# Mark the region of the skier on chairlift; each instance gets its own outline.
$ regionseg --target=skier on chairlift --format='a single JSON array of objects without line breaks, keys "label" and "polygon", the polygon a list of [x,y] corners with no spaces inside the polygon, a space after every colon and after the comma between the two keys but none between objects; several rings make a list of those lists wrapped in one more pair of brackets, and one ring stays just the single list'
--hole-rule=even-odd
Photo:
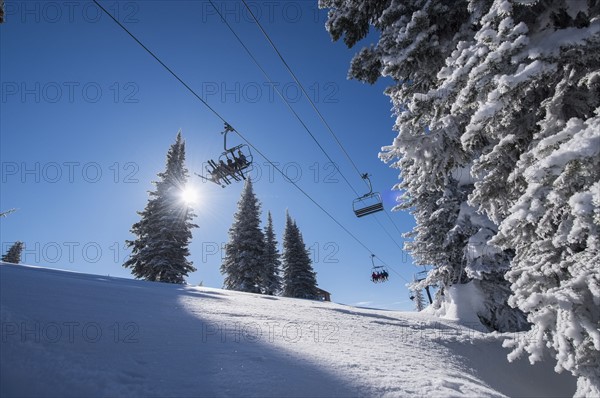
[{"label": "skier on chairlift", "polygon": [[226,175],[232,177],[235,181],[240,181],[240,179],[235,175],[234,171],[230,165],[229,164],[233,164],[232,163],[231,159],[228,159],[228,163],[227,165],[223,160],[220,160],[219,163],[220,168],[223,170]]},{"label": "skier on chairlift", "polygon": [[206,166],[205,168],[210,178],[207,178],[208,180],[213,182],[221,186],[221,187],[225,187],[224,186],[220,181],[221,177],[217,171],[217,170],[213,168],[211,171],[209,168],[209,166]]},{"label": "skier on chairlift", "polygon": [[215,176],[222,180],[228,185],[231,183],[228,178],[227,179],[228,175],[225,165],[221,162],[219,164],[215,164],[213,160],[211,165],[214,167],[213,173],[215,173]]},{"label": "skier on chairlift", "polygon": [[225,128],[222,133],[224,136],[224,151],[221,155],[218,160],[209,159],[208,163],[212,170],[207,167],[206,170],[209,173],[205,176],[194,173],[206,181],[212,182],[223,187],[232,183],[231,179],[236,181],[247,180],[244,172],[252,165],[253,159],[252,153],[247,143],[232,147],[227,147],[227,133],[235,131],[232,126],[225,122]]},{"label": "skier on chairlift", "polygon": [[235,173],[236,169],[234,162],[231,158],[227,157],[227,165],[228,171],[229,171],[233,174]]},{"label": "skier on chairlift", "polygon": [[238,155],[236,161],[236,162],[239,166],[238,165],[239,169],[241,169],[247,166],[247,161],[246,157],[239,148],[238,150]]},{"label": "skier on chairlift", "polygon": [[241,164],[241,160],[232,153],[233,160],[229,158],[228,157],[227,164],[230,168],[232,171],[232,173],[239,173],[239,177],[240,176],[245,180],[246,178],[243,173],[242,171],[243,165]]},{"label": "skier on chairlift", "polygon": [[383,269],[385,270],[375,270],[372,272],[372,276],[371,280],[375,283],[384,282],[388,281],[389,274],[387,270]]}]

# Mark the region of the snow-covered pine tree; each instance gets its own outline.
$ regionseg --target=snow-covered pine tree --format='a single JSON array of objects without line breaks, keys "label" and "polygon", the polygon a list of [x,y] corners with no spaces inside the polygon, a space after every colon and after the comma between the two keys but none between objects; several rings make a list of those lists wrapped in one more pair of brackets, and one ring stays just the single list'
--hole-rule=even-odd
[{"label": "snow-covered pine tree", "polygon": [[150,197],[144,210],[138,213],[142,219],[132,226],[131,232],[138,237],[134,240],[125,242],[132,248],[132,253],[129,259],[124,263],[124,267],[131,268],[133,274],[136,278],[169,283],[184,283],[186,275],[196,270],[190,261],[186,258],[189,254],[188,245],[192,237],[191,229],[198,226],[192,223],[194,215],[193,210],[189,204],[184,202],[182,195],[186,187],[188,172],[185,166],[185,144],[179,131],[174,144],[170,148],[167,154],[166,170],[158,174],[159,181],[155,182],[156,190],[148,192]]},{"label": "snow-covered pine tree", "polygon": [[267,223],[264,232],[264,236],[265,240],[264,245],[264,249],[263,270],[264,274],[261,279],[261,288],[264,294],[271,295],[276,295],[281,291],[282,281],[280,274],[280,267],[281,263],[279,251],[277,247],[277,243],[273,227],[271,212],[268,212]]},{"label": "snow-covered pine tree", "polygon": [[247,179],[237,205],[238,209],[234,216],[234,220],[229,232],[229,241],[226,246],[226,252],[221,267],[221,273],[225,275],[224,288],[234,290],[257,293],[262,293],[263,278],[265,274],[264,254],[265,250],[265,239],[260,226],[260,204],[254,192],[251,180]]},{"label": "snow-covered pine tree", "polygon": [[[600,5],[583,1],[521,2],[496,1],[482,20],[482,34],[477,33],[477,53],[486,55],[469,72],[470,84],[461,91],[470,101],[456,101],[457,109],[474,109],[462,138],[463,146],[478,154],[472,169],[477,181],[470,202],[500,226],[500,233],[491,241],[516,254],[507,277],[514,293],[509,302],[525,312],[533,326],[527,337],[509,343],[514,349],[510,356],[511,360],[527,351],[531,361],[539,360],[547,349],[558,359],[556,370],[567,369],[578,377],[578,396],[600,396],[600,355],[599,274],[589,261],[598,262],[598,252],[597,233],[593,221],[594,206],[593,191],[599,179],[597,110],[600,105],[600,34]],[[486,86],[474,78],[489,75]]]},{"label": "snow-covered pine tree", "polygon": [[0,218],[6,217],[16,211],[18,209],[14,209],[14,208],[6,211],[0,212]]},{"label": "snow-covered pine tree", "polygon": [[411,297],[415,305],[415,310],[419,312],[426,308],[427,305],[424,298],[422,290],[423,289],[418,289],[413,290],[412,293],[412,297]]},{"label": "snow-covered pine tree", "polygon": [[[495,0],[479,23],[481,27],[469,45],[463,44],[447,61],[448,67],[438,75],[443,82],[441,88],[459,87],[460,91],[452,100],[451,115],[466,121],[461,141],[472,162],[471,174],[476,182],[468,202],[499,226],[499,235],[487,234],[488,243],[498,244],[507,252],[516,253],[507,276],[514,293],[509,302],[525,312],[533,326],[527,337],[509,343],[514,349],[511,360],[527,351],[532,362],[538,360],[547,349],[558,359],[556,370],[567,369],[578,377],[578,396],[600,396],[600,309],[599,270],[590,261],[598,264],[598,225],[592,221],[599,204],[594,204],[594,193],[598,191],[600,138],[598,126],[598,110],[600,106],[600,4],[586,1],[505,1]],[[494,247],[487,245],[486,255],[494,254]]]},{"label": "snow-covered pine tree", "polygon": [[284,282],[283,296],[297,298],[314,299],[318,298],[316,275],[312,267],[309,252],[304,243],[302,235],[294,220],[286,212],[286,222],[284,234],[282,262],[283,264],[283,284]]},{"label": "snow-covered pine tree", "polygon": [[540,360],[548,348],[557,359],[556,369],[569,371],[579,378],[576,396],[584,397],[600,396],[600,134],[600,106],[594,116],[584,120],[574,117],[566,121],[560,119],[556,113],[550,113],[542,124],[541,136],[549,129],[555,132],[539,142],[534,149],[523,158],[524,175],[528,188],[511,210],[511,214],[502,222],[499,234],[493,239],[496,243],[513,248],[517,252],[507,278],[513,283],[514,293],[509,302],[527,313],[533,327],[526,335],[504,343],[514,349],[508,359],[514,359],[526,352],[532,362]]},{"label": "snow-covered pine tree", "polygon": [[405,245],[418,265],[433,265],[429,276],[417,288],[433,285],[440,286],[433,306],[438,309],[448,296],[444,294],[450,286],[475,281],[485,298],[477,314],[482,323],[490,329],[504,331],[522,329],[525,325],[523,314],[507,305],[509,290],[507,281],[502,278],[508,267],[510,254],[489,246],[488,240],[496,233],[496,225],[476,211],[467,201],[474,188],[474,181],[469,174],[472,165],[471,154],[463,148],[461,140],[463,119],[448,112],[453,100],[451,94],[458,89],[452,86],[439,90],[439,74],[457,46],[472,42],[478,27],[478,22],[491,1],[483,0],[460,1],[434,0],[385,1],[321,0],[321,7],[331,7],[327,28],[334,40],[343,36],[347,45],[352,46],[366,35],[370,24],[382,33],[377,45],[362,50],[353,59],[349,76],[370,83],[375,82],[379,76],[390,76],[396,81],[396,85],[388,88],[386,92],[392,100],[397,118],[395,128],[399,133],[392,146],[385,147],[379,157],[401,171],[400,182],[394,187],[405,192],[397,209],[410,210],[416,221],[416,228],[405,236],[413,239]]},{"label": "snow-covered pine tree", "polygon": [[18,241],[13,244],[12,244],[8,250],[2,257],[2,261],[5,262],[9,263],[18,264],[21,262],[21,255],[23,248],[23,242],[19,241]]},{"label": "snow-covered pine tree", "polygon": [[[398,139],[381,155],[387,162],[399,158],[395,165],[401,168],[403,181],[397,186],[407,191],[403,208],[414,208],[417,220],[415,243],[422,237],[443,238],[429,228],[430,215],[436,214],[439,191],[429,200],[422,193],[435,184],[425,184],[419,193],[419,169],[431,163],[444,165],[445,160],[427,144],[441,136],[451,144],[450,149],[458,161],[452,176],[467,188],[468,201],[459,205],[473,215],[473,209],[486,218],[467,217],[474,229],[467,234],[465,271],[469,278],[479,278],[483,290],[490,303],[503,301],[505,288],[500,277],[508,264],[513,268],[507,275],[514,293],[509,303],[526,312],[533,327],[526,339],[511,342],[514,348],[511,359],[527,351],[534,362],[549,348],[558,360],[557,370],[567,369],[579,377],[577,395],[599,395],[599,298],[597,228],[599,224],[597,126],[600,86],[600,4],[596,1],[548,0],[470,0],[467,5],[468,18],[444,22],[429,11],[450,4],[442,0],[381,3],[379,15],[369,6],[353,9],[352,1],[333,0],[325,2],[339,9],[329,13],[336,35],[372,24],[384,31],[375,51],[364,51],[355,58],[351,72],[366,81],[380,74],[367,71],[375,69],[398,80],[400,85],[387,89],[397,113]],[[426,60],[420,49],[434,46],[446,64],[437,74],[437,80],[424,78],[429,86],[411,93],[409,66]],[[512,313],[494,311],[496,318],[519,325],[519,318]],[[449,30],[437,40],[439,22],[450,23]],[[413,42],[405,40],[408,33],[420,31]],[[463,157],[455,156],[457,137]],[[386,28],[385,15],[392,16],[393,23]],[[461,8],[466,3],[457,1],[451,5]],[[423,71],[439,62],[435,58]],[[465,231],[465,225],[455,223],[459,230]],[[418,127],[427,126],[425,135]],[[444,39],[452,36],[449,46]]]}]

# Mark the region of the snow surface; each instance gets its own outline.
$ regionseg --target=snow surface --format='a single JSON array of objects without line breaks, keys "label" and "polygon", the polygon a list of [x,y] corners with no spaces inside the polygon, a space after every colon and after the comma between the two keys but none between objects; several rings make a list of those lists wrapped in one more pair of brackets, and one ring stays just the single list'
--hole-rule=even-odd
[{"label": "snow surface", "polygon": [[[0,263],[0,318],[2,335],[0,357],[0,396],[373,396],[554,396],[573,396],[576,380],[569,375],[554,373],[552,359],[532,366],[525,359],[509,364],[506,359],[508,350],[500,347],[507,334],[482,333],[470,327],[468,322],[441,319],[429,314],[362,309],[333,303],[275,297],[208,288],[165,284]],[[454,309],[454,317],[461,319],[460,310]]]},{"label": "snow surface", "polygon": [[476,314],[485,310],[484,305],[485,298],[479,286],[479,281],[474,280],[466,284],[460,285],[454,285],[447,289],[447,299],[443,300],[439,309],[435,309],[430,306],[424,310],[424,313],[434,315],[444,319],[458,321],[464,325],[477,325],[479,321]]}]

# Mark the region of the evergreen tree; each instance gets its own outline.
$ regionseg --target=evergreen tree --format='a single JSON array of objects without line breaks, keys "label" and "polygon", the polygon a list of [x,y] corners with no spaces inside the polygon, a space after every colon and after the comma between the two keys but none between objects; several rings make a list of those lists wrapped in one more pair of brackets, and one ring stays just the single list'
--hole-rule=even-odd
[{"label": "evergreen tree", "polygon": [[221,273],[225,275],[224,288],[234,290],[257,293],[262,293],[265,273],[265,265],[264,261],[265,251],[265,239],[260,226],[260,204],[254,193],[251,180],[247,178],[238,203],[238,210],[234,216],[234,220],[229,232],[229,241],[226,246],[225,257],[221,266]]},{"label": "evergreen tree", "polygon": [[599,356],[600,348],[600,299],[598,229],[600,223],[598,189],[598,116],[600,105],[600,6],[596,0],[467,0],[393,1],[321,0],[321,6],[332,7],[327,27],[335,40],[343,35],[350,46],[365,36],[370,24],[382,31],[378,45],[360,52],[353,61],[350,76],[373,83],[380,75],[393,77],[397,84],[387,90],[396,110],[398,137],[380,156],[400,169],[402,180],[396,187],[406,191],[400,208],[413,209],[417,223],[409,246],[417,263],[434,263],[434,269],[423,284],[439,283],[441,293],[447,285],[475,280],[484,294],[485,313],[479,313],[483,323],[499,330],[519,329],[523,323],[520,314],[503,305],[511,291],[510,305],[523,311],[533,325],[526,338],[512,341],[511,360],[526,352],[533,363],[549,350],[557,359],[557,371],[565,369],[578,376],[577,396],[600,396]]},{"label": "evergreen tree", "polygon": [[511,210],[511,214],[504,220],[494,241],[503,246],[514,248],[516,255],[507,278],[512,282],[514,293],[509,302],[527,312],[533,326],[526,338],[514,339],[506,344],[514,349],[509,358],[513,360],[525,352],[535,361],[549,348],[558,360],[556,368],[567,370],[578,376],[578,396],[600,396],[600,174],[600,106],[594,116],[584,121],[574,117],[565,122],[552,117],[541,125],[557,132],[540,141],[534,150],[519,162],[525,170],[523,174],[528,187]]},{"label": "evergreen tree", "polygon": [[12,208],[14,209],[10,209],[6,211],[0,212],[0,218],[6,217],[17,210],[17,209]]},{"label": "evergreen tree", "polygon": [[297,298],[314,299],[318,298],[316,275],[312,267],[309,252],[304,243],[303,238],[296,224],[287,212],[286,217],[286,222],[284,234],[282,262],[284,275],[283,279],[284,283],[283,296]]},{"label": "evergreen tree", "polygon": [[414,291],[413,289],[412,297],[411,297],[414,302],[415,306],[415,310],[419,312],[426,308],[427,305],[424,298],[423,294],[422,289],[415,289]]},{"label": "evergreen tree", "polygon": [[262,277],[261,286],[264,294],[271,295],[275,295],[280,292],[282,283],[280,273],[280,264],[281,266],[280,256],[273,228],[272,217],[270,212],[268,212],[267,224],[265,228],[264,235],[265,238],[263,266],[264,274]]},{"label": "evergreen tree", "polygon": [[21,255],[23,248],[23,242],[19,241],[18,241],[14,243],[2,257],[2,261],[5,262],[9,263],[18,264],[21,262]]},{"label": "evergreen tree", "polygon": [[[598,111],[600,104],[600,60],[597,55],[600,50],[600,7],[592,2],[556,1],[546,2],[494,1],[480,21],[481,28],[470,45],[457,50],[442,75],[443,86],[461,88],[449,112],[465,120],[461,143],[473,160],[471,173],[476,182],[468,202],[496,224],[496,237],[492,233],[488,242],[512,253],[507,279],[512,283],[511,305],[524,311],[532,325],[527,337],[507,343],[514,349],[510,356],[511,361],[527,351],[531,361],[536,361],[548,351],[557,358],[557,370],[568,370],[578,377],[578,396],[600,395],[600,310],[599,274],[597,265],[600,248],[597,237],[598,224],[594,224],[594,194],[598,191],[600,138],[598,132]],[[455,78],[457,71],[469,77],[463,84]]]},{"label": "evergreen tree", "polygon": [[386,90],[392,101],[397,118],[395,128],[399,133],[392,146],[385,147],[379,157],[401,171],[401,182],[394,187],[405,192],[401,202],[395,209],[410,210],[416,219],[416,228],[405,236],[413,239],[405,244],[417,265],[432,265],[431,273],[415,289],[435,284],[440,287],[432,307],[440,308],[443,301],[450,298],[444,294],[450,286],[477,280],[477,285],[486,299],[477,315],[483,324],[494,331],[522,330],[526,325],[523,313],[508,306],[509,284],[503,277],[508,268],[511,253],[490,246],[489,241],[497,230],[497,225],[477,212],[477,208],[468,201],[476,182],[471,176],[472,154],[465,149],[461,140],[463,120],[447,110],[456,99],[449,96],[459,85],[464,75],[456,72],[458,82],[453,86],[440,88],[439,82],[449,57],[455,54],[457,46],[464,46],[474,40],[479,20],[490,2],[486,0],[423,0],[394,1],[321,0],[321,7],[331,7],[326,27],[335,40],[343,36],[347,45],[352,46],[365,36],[371,24],[381,31],[381,38],[375,46],[362,50],[353,58],[349,76],[373,84],[379,76],[391,76],[397,84]]},{"label": "evergreen tree", "polygon": [[153,182],[157,188],[149,193],[150,198],[144,210],[139,213],[141,220],[132,226],[131,232],[137,236],[136,240],[126,242],[128,246],[132,248],[132,253],[129,259],[124,263],[124,267],[132,269],[132,273],[136,278],[169,283],[184,283],[186,275],[196,270],[190,261],[186,258],[189,254],[188,245],[192,237],[191,229],[198,226],[192,223],[194,215],[191,205],[183,200],[183,193],[186,188],[188,172],[185,166],[185,144],[180,133],[177,134],[176,141],[170,148],[167,154],[166,170],[158,174],[159,181]]}]

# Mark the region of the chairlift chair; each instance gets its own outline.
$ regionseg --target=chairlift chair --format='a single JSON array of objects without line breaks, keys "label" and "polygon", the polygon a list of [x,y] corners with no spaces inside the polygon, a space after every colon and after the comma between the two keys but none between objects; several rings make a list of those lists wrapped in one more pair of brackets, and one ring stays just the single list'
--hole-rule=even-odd
[{"label": "chairlift chair", "polygon": [[[429,271],[425,269],[414,274],[414,282],[420,282],[426,279],[428,275]],[[430,286],[425,286],[425,288],[428,298],[430,304],[434,303],[433,302],[430,290]],[[412,300],[414,299],[414,295],[413,297],[408,297]]]},{"label": "chairlift chair", "polygon": [[414,280],[415,282],[419,282],[424,280],[427,278],[428,272],[429,271],[426,270],[418,272],[414,275]]},{"label": "chairlift chair", "polygon": [[382,265],[376,266],[374,261],[375,255],[371,254],[372,265],[371,276],[371,281],[375,283],[384,282],[388,281],[389,275],[389,273],[386,267]]},{"label": "chairlift chair", "polygon": [[228,149],[221,154],[219,158],[219,164],[222,160],[226,165],[230,159],[234,165],[234,172],[240,173],[240,176],[243,176],[243,172],[248,172],[252,170],[253,166],[253,156],[247,144],[241,144]]},{"label": "chairlift chair", "polygon": [[353,200],[353,211],[358,218],[375,213],[384,210],[383,203],[380,193],[374,192],[369,177],[367,173],[364,173],[361,177],[368,182],[370,189],[368,193]]},{"label": "chairlift chair", "polygon": [[[252,170],[253,160],[252,152],[247,144],[241,144],[228,149],[226,139],[229,132],[235,131],[231,125],[225,123],[224,131],[220,133],[224,135],[224,151],[219,157],[217,161],[210,159],[206,168],[209,177],[196,173],[195,174],[206,181],[212,182],[222,187],[229,185],[234,181],[239,181],[247,179],[244,173]],[[213,169],[209,171],[209,165]]]},{"label": "chairlift chair", "polygon": [[240,173],[240,176],[244,178],[243,171],[250,171],[253,166],[253,156],[249,146],[246,144],[241,144],[228,149],[227,144],[227,134],[235,130],[227,123],[225,123],[225,128],[222,133],[224,136],[224,151],[219,158],[219,162],[223,161],[226,165],[230,159],[234,164],[234,168],[233,173]]}]

